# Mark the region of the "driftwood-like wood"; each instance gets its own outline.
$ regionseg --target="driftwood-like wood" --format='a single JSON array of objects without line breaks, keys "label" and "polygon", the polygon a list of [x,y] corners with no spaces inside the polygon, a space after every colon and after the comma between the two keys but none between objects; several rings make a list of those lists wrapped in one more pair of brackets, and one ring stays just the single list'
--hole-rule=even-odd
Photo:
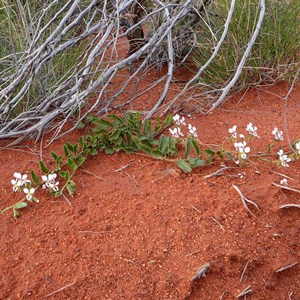
[{"label": "driftwood-like wood", "polygon": [[[107,113],[111,109],[122,108],[132,103],[141,95],[163,83],[164,85],[156,102],[145,117],[149,118],[156,113],[165,111],[160,110],[166,99],[170,86],[174,80],[174,71],[184,63],[197,45],[198,18],[203,18],[211,0],[185,0],[93,0],[89,1],[71,0],[58,1],[54,0],[46,0],[42,2],[10,0],[3,3],[8,6],[0,12],[12,9],[18,9],[18,11],[7,15],[10,30],[7,42],[14,39],[12,22],[19,22],[17,28],[24,28],[24,49],[18,51],[12,43],[12,53],[0,58],[0,139],[13,138],[14,144],[32,136],[37,139],[42,136],[45,129],[54,131],[53,140],[61,136],[61,129],[76,112],[77,122],[66,134],[77,126],[89,114],[96,111],[99,115]],[[235,1],[231,0],[231,6],[221,39],[217,43],[211,58],[202,67],[197,74],[182,86],[182,91],[171,101],[170,106],[164,106],[167,110],[179,103],[181,99],[188,100],[186,95],[193,96],[190,92],[201,75],[218,53],[227,34]],[[48,82],[53,72],[51,66],[57,58],[64,60],[64,53],[81,49],[80,56],[74,61],[70,61],[70,67],[54,82]],[[259,31],[264,14],[264,0],[260,0],[261,9],[255,32],[247,47],[243,58],[237,70],[234,80],[238,78],[241,69]],[[141,90],[139,86],[140,79],[151,70],[163,67],[167,67],[166,72]],[[124,39],[128,39],[129,47],[126,57],[120,56],[118,50],[124,46]],[[30,5],[42,5],[38,11],[30,14]],[[120,77],[120,70],[130,68],[131,72],[125,77]],[[31,92],[36,84],[44,92],[36,95]],[[112,81],[119,83],[112,93],[111,86]],[[223,89],[223,96],[230,90],[231,85]],[[222,103],[222,98],[216,102],[213,108]],[[92,95],[93,102],[85,105]],[[9,4],[14,1],[18,4],[14,6]],[[126,97],[120,97],[126,90]]]}]

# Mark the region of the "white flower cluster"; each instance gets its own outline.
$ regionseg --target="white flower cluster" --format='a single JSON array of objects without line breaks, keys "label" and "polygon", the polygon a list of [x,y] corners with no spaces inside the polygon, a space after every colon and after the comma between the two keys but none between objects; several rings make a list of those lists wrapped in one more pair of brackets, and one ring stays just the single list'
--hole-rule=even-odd
[{"label": "white flower cluster", "polygon": [[231,137],[235,139],[236,137],[237,139],[237,127],[235,124],[233,127],[228,130],[231,135]]},{"label": "white flower cluster", "polygon": [[[31,181],[27,179],[27,174],[23,174],[16,172],[12,175],[15,177],[11,181],[11,182],[13,186],[13,191],[16,192],[19,190],[22,190],[23,185],[24,186],[23,191],[25,193],[27,201],[35,200],[33,201],[39,202],[39,200],[38,199],[34,197],[34,194],[36,189],[31,187]],[[55,180],[57,176],[55,173],[53,174],[44,175],[43,174],[42,179],[44,183],[42,186],[43,189],[47,187],[48,188],[54,191],[58,191],[59,190],[58,185],[60,183],[55,181]]]},{"label": "white flower cluster", "polygon": [[[255,126],[250,122],[251,123],[248,123],[246,127],[246,132],[247,130],[248,134],[254,137],[259,138],[259,135],[257,133],[257,127]],[[238,136],[237,129],[237,125],[234,125],[233,127],[228,130],[231,135],[231,137],[235,139],[239,136],[239,138],[245,138],[245,135],[243,134],[239,134]]]},{"label": "white flower cluster", "polygon": [[247,153],[251,152],[250,151],[250,147],[248,146],[247,145],[246,141],[242,141],[244,142],[235,142],[234,145],[235,149],[239,152],[239,157],[243,159],[246,159],[247,157]]},{"label": "white flower cluster", "polygon": [[57,176],[58,175],[54,173],[52,174],[44,175],[43,174],[42,179],[44,183],[42,186],[42,189],[49,188],[53,190],[53,191],[57,191],[60,189],[58,188],[59,182],[56,182],[55,180]]},{"label": "white flower cluster", "polygon": [[178,138],[181,136],[185,136],[184,135],[181,131],[180,127],[176,127],[172,129],[171,127],[169,130],[173,137]]},{"label": "white flower cluster", "polygon": [[277,154],[279,155],[279,160],[281,165],[285,167],[289,167],[288,163],[291,162],[291,158],[290,158],[285,154],[284,153],[282,149],[280,149]]},{"label": "white flower cluster", "polygon": [[[228,130],[234,140],[234,146],[237,151],[238,151],[238,158],[243,160],[247,159],[247,155],[250,151],[250,147],[248,145],[247,147],[247,142],[244,140],[240,142],[237,141],[238,136],[241,139],[245,139],[245,135],[243,134],[238,134],[237,127],[238,129],[237,125],[232,126],[234,127],[229,128],[229,130]],[[249,135],[254,137],[259,138],[259,136],[257,133],[257,127],[252,124],[254,123],[248,123],[246,127],[246,131],[247,131]],[[235,160],[236,164],[239,164],[240,162],[239,160]]]},{"label": "white flower cluster", "polygon": [[173,116],[173,119],[176,124],[180,126],[181,125],[186,125],[185,120],[184,116],[183,118],[182,116],[181,119],[179,114],[175,114],[177,115]]},{"label": "white flower cluster", "polygon": [[[172,129],[171,127],[169,130],[173,137],[177,138],[181,137],[185,136],[184,135],[181,130],[180,126],[182,125],[186,125],[184,117],[180,117],[179,113],[178,115],[177,113],[173,118],[174,122],[179,126]],[[198,138],[198,135],[196,131],[196,127],[195,127],[190,124],[188,124],[188,128],[189,132],[193,137]]]},{"label": "white flower cluster", "polygon": [[13,191],[15,192],[17,191],[23,186],[30,182],[31,181],[27,179],[27,175],[25,174],[21,175],[23,174],[16,172],[13,174],[14,178],[14,179],[11,180],[11,182],[13,186]]},{"label": "white flower cluster", "polygon": [[278,130],[278,129],[279,128],[275,127],[272,132],[273,136],[274,134],[274,139],[277,141],[281,141],[279,140],[283,141],[284,140],[283,136],[283,132]]},{"label": "white flower cluster", "polygon": [[246,130],[248,133],[248,134],[253,136],[259,138],[258,134],[257,133],[257,127],[252,124],[253,123],[248,123],[246,129]]}]

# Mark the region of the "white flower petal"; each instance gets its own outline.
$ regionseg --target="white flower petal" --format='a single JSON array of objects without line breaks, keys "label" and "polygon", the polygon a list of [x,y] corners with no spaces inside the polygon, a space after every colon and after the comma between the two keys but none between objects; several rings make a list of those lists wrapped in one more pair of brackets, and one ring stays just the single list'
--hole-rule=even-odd
[{"label": "white flower petal", "polygon": [[21,179],[22,176],[21,173],[15,172],[14,175],[15,178],[20,179]]}]

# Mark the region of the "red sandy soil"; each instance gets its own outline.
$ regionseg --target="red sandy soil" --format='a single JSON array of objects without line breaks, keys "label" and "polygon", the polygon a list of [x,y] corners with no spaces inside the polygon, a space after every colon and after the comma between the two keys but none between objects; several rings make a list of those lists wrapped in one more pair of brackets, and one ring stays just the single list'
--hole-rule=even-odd
[{"label": "red sandy soil", "polygon": [[[142,156],[121,153],[109,156],[102,153],[88,160],[74,178],[77,184],[77,194],[71,199],[71,206],[62,198],[56,199],[44,192],[38,191],[40,203],[35,203],[22,210],[22,216],[18,219],[13,219],[10,212],[0,215],[1,228],[0,241],[0,299],[156,299],[178,299],[195,300],[236,299],[237,295],[250,285],[253,292],[239,299],[263,300],[268,299],[300,299],[300,264],[280,272],[274,272],[287,265],[299,262],[300,210],[296,208],[280,209],[280,205],[290,203],[299,204],[299,194],[272,186],[272,182],[279,183],[283,176],[275,172],[290,176],[289,186],[300,190],[300,161],[292,162],[289,168],[278,168],[273,162],[277,156],[255,157],[255,153],[266,150],[266,146],[272,139],[271,132],[275,126],[284,131],[285,140],[274,147],[275,154],[279,145],[288,150],[288,139],[293,140],[300,137],[300,85],[295,88],[287,103],[283,98],[289,89],[288,85],[280,84],[271,88],[256,88],[244,94],[236,95],[219,109],[207,116],[192,114],[188,121],[196,126],[202,143],[221,144],[228,134],[228,129],[236,124],[244,134],[246,125],[250,122],[257,126],[260,139],[250,142],[252,156],[247,166],[226,170],[221,176],[203,177],[221,168],[221,161],[216,161],[211,165],[198,168],[191,174],[184,174],[173,163],[155,160]],[[15,148],[1,149],[0,162],[0,186],[1,196],[0,205],[2,209],[22,199],[21,193],[13,193],[10,181],[14,172],[28,173],[32,169],[38,170],[38,160],[50,161],[50,150],[62,152],[62,146],[66,141],[75,142],[86,132],[78,130],[46,147],[47,137],[40,143],[27,142]],[[255,216],[248,213],[232,184],[238,186],[242,193],[257,204],[261,210],[251,209]],[[192,277],[205,263],[211,263],[205,277],[192,281]],[[9,141],[0,141],[2,147]]]}]

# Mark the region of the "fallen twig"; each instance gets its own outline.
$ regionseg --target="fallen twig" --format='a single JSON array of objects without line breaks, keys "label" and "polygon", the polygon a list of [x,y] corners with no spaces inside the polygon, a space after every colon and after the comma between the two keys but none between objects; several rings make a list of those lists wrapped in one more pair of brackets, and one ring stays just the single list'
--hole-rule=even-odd
[{"label": "fallen twig", "polygon": [[198,212],[201,217],[201,213],[199,209],[194,206],[192,206],[193,209]]},{"label": "fallen twig", "polygon": [[125,173],[130,179],[134,181],[135,185],[138,186],[139,185],[135,178],[133,178],[130,174],[125,171],[122,172]]},{"label": "fallen twig", "polygon": [[201,277],[205,277],[205,274],[209,267],[210,267],[210,263],[207,263],[203,265],[196,273],[192,278],[191,281],[194,281],[201,278]]},{"label": "fallen twig", "polygon": [[230,167],[224,166],[226,167],[223,167],[220,169],[210,174],[204,176],[203,178],[206,179],[216,176],[220,176],[223,175],[223,171],[228,169],[237,168],[235,167]]},{"label": "fallen twig", "polygon": [[101,177],[85,169],[79,169],[79,171],[80,171],[87,174],[91,175],[98,179],[103,180],[105,179]]},{"label": "fallen twig", "polygon": [[285,266],[281,267],[275,271],[275,273],[279,273],[286,270],[291,268],[297,265],[298,265],[299,262],[294,262],[296,263],[289,264]]},{"label": "fallen twig", "polygon": [[239,298],[247,295],[251,293],[252,291],[251,285],[248,286],[240,293],[235,297],[238,298]]},{"label": "fallen twig", "polygon": [[201,250],[197,250],[199,251],[195,251],[186,255],[186,257],[192,256],[197,254],[201,252]]},{"label": "fallen twig", "polygon": [[251,261],[252,260],[248,260],[244,268],[240,278],[240,283],[242,281],[245,273],[248,266]]},{"label": "fallen twig", "polygon": [[277,187],[280,188],[292,191],[298,193],[300,193],[300,190],[286,186],[274,183],[273,181],[272,184],[272,185]]},{"label": "fallen twig", "polygon": [[272,171],[273,173],[281,176],[287,179],[294,180],[294,179],[282,173],[280,173],[276,171]]},{"label": "fallen twig", "polygon": [[224,227],[214,218],[212,217],[208,217],[211,219],[224,231],[225,231]]},{"label": "fallen twig", "polygon": [[43,297],[45,298],[51,296],[69,287],[75,284],[76,282],[76,281],[75,279],[72,283],[68,284],[61,288],[51,293],[46,295],[46,296]]},{"label": "fallen twig", "polygon": [[286,205],[281,205],[280,207],[281,209],[286,208],[300,208],[300,204],[284,204]]},{"label": "fallen twig", "polygon": [[251,211],[248,206],[249,203],[256,207],[257,210],[260,210],[257,204],[251,200],[245,197],[240,190],[236,185],[232,184],[233,187],[237,192],[240,196],[242,201],[243,205],[250,214],[254,217],[255,217],[255,216]]},{"label": "fallen twig", "polygon": [[112,171],[114,173],[122,171],[130,166],[134,163],[134,161],[130,161],[128,164],[120,168],[116,169]]}]

